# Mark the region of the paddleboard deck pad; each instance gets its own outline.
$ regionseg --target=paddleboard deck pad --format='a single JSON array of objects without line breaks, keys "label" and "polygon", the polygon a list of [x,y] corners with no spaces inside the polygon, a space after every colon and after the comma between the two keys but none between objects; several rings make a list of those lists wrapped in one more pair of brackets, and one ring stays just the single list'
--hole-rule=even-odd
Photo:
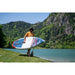
[{"label": "paddleboard deck pad", "polygon": [[26,37],[25,42],[26,43],[22,43],[24,42],[24,38],[19,39],[13,42],[12,47],[16,48],[17,49],[28,49],[36,46],[40,44],[45,42],[46,41],[37,37]]}]

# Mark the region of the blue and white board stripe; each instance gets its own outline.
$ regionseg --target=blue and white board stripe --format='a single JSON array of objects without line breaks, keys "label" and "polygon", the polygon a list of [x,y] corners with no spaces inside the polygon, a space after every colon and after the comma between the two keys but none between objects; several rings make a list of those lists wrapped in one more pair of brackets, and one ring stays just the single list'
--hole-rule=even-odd
[{"label": "blue and white board stripe", "polygon": [[13,42],[12,46],[15,48],[20,49],[26,49],[34,47],[46,41],[37,37],[26,37],[26,41],[27,42],[23,43],[24,42],[24,38],[19,39]]}]

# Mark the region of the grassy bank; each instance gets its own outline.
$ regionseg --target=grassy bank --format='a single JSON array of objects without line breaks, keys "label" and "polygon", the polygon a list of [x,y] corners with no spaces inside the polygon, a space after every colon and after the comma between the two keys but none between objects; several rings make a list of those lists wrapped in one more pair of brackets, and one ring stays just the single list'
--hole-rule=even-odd
[{"label": "grassy bank", "polygon": [[27,55],[14,52],[5,50],[1,48],[0,49],[0,62],[51,62],[37,57],[28,57]]}]

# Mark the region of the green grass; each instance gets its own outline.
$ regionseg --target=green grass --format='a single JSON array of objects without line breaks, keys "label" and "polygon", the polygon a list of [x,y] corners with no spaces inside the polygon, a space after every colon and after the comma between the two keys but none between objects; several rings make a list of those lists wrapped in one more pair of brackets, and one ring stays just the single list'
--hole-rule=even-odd
[{"label": "green grass", "polygon": [[46,60],[36,57],[28,57],[27,55],[14,52],[5,50],[1,48],[0,49],[0,62],[51,62],[47,60]]}]

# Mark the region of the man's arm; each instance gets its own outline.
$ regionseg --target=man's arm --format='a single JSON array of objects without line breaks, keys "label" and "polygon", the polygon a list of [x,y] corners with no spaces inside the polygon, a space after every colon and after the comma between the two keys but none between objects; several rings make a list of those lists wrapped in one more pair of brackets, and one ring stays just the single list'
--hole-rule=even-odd
[{"label": "man's arm", "polygon": [[26,33],[24,37],[24,44],[26,39],[26,38],[28,35],[28,33]]},{"label": "man's arm", "polygon": [[25,44],[26,37],[25,35],[24,38],[24,42]]}]

